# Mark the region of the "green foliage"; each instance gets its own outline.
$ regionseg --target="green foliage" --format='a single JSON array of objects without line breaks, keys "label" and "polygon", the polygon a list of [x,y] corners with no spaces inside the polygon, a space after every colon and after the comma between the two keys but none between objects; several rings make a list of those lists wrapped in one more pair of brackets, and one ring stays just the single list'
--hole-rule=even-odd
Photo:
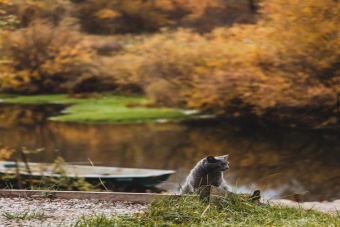
[{"label": "green foliage", "polygon": [[133,216],[122,216],[106,217],[104,216],[84,217],[73,226],[83,227],[84,226],[326,226],[338,226],[340,223],[339,217],[334,216],[313,211],[304,211],[301,207],[291,208],[281,206],[259,205],[241,201],[233,202],[228,201],[218,206],[211,204],[202,203],[199,199],[192,197],[185,197],[178,199],[173,199],[165,200],[153,203],[145,214],[136,214]]},{"label": "green foliage", "polygon": [[73,227],[84,227],[99,226],[103,227],[120,226],[132,226],[130,227],[137,226],[141,226],[138,219],[134,217],[125,216],[119,217],[108,217],[104,215],[95,215],[97,216],[90,217],[86,217],[84,216],[73,225]]}]

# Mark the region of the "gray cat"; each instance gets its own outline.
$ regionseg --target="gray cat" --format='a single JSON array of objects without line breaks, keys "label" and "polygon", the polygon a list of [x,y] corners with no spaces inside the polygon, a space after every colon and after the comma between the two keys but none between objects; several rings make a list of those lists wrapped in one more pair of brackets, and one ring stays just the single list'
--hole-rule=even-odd
[{"label": "gray cat", "polygon": [[186,180],[186,182],[182,189],[182,194],[185,194],[197,192],[201,188],[205,186],[209,186],[211,185],[229,191],[229,189],[223,177],[223,171],[229,170],[229,162],[227,161],[228,155],[214,157],[213,156],[209,156],[205,158],[198,162],[196,166],[192,169]]}]

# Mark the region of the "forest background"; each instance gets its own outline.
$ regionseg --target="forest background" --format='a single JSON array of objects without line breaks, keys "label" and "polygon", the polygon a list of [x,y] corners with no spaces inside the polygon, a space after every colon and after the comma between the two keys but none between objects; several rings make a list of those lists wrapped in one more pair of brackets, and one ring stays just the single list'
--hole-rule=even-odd
[{"label": "forest background", "polygon": [[120,94],[142,94],[149,98],[154,105],[194,109],[214,114],[220,117],[252,119],[292,127],[326,128],[339,126],[338,99],[340,92],[340,50],[339,46],[340,2],[332,0],[162,0],[0,0],[0,92],[20,94],[48,94],[65,93],[69,94],[110,92]]}]

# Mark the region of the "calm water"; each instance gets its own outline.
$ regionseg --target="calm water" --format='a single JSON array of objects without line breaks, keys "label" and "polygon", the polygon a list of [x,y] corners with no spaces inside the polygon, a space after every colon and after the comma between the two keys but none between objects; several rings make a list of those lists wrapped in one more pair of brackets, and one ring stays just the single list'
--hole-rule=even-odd
[{"label": "calm water", "polygon": [[[29,156],[30,161],[41,162],[51,162],[58,156],[62,156],[67,162],[87,162],[88,158],[103,165],[125,167],[167,169],[173,169],[177,171],[168,182],[160,186],[172,191],[178,190],[178,184],[184,182],[185,178],[195,163],[205,156],[229,154],[230,168],[226,173],[226,180],[231,185],[235,185],[238,191],[248,192],[253,189],[262,189],[264,195],[268,198],[281,198],[298,199],[302,201],[329,200],[340,199],[340,134],[336,131],[306,131],[286,129],[271,129],[234,122],[219,122],[212,120],[205,120],[182,123],[158,123],[127,125],[96,125],[47,121],[47,117],[58,114],[64,107],[56,105],[42,105],[38,106],[20,105],[8,105],[2,104],[0,108],[0,142],[5,145],[17,149],[24,146],[31,149],[38,148],[46,148],[43,152]],[[288,196],[295,193],[299,193],[309,191],[301,196]]]}]

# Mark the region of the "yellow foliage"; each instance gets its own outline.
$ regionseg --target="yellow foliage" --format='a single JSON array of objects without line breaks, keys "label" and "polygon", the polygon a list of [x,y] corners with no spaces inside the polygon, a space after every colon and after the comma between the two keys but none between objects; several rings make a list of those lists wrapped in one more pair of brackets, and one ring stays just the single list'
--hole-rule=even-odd
[{"label": "yellow foliage", "polygon": [[220,7],[222,8],[225,6],[221,1],[217,0],[202,0],[198,1],[186,0],[172,0],[174,1],[170,1],[174,8],[176,6],[180,8],[185,11],[188,11],[195,14],[204,14],[207,9],[212,8],[216,8]]},{"label": "yellow foliage", "polygon": [[0,161],[5,160],[10,158],[14,151],[9,149],[9,148],[1,146],[0,147]]},{"label": "yellow foliage", "polygon": [[100,19],[114,19],[118,17],[122,16],[122,14],[116,11],[114,11],[110,9],[102,9],[95,13],[96,16]]}]

